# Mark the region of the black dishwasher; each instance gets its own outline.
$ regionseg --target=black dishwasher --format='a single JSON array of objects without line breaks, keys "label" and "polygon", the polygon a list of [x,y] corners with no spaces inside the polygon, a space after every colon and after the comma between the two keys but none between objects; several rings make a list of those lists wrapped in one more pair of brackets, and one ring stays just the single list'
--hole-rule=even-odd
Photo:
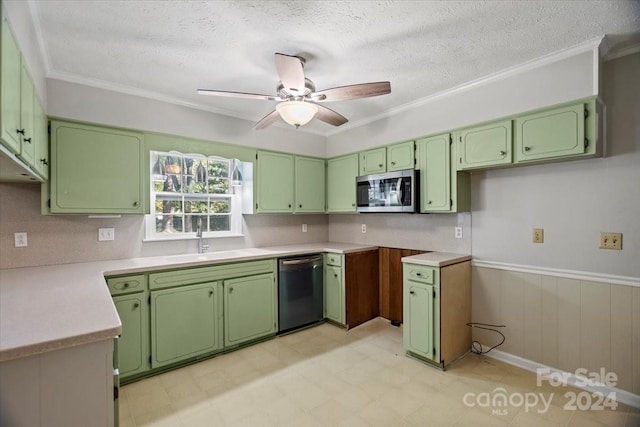
[{"label": "black dishwasher", "polygon": [[283,258],[279,258],[278,269],[278,317],[279,321],[278,332],[282,333],[315,323],[323,320],[323,258],[321,254],[313,254],[304,256]]}]

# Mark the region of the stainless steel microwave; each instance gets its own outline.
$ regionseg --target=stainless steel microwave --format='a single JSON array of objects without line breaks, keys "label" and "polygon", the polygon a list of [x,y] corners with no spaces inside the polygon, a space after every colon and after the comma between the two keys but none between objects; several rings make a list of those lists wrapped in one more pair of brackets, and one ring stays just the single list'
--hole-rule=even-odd
[{"label": "stainless steel microwave", "polygon": [[357,197],[357,212],[416,212],[419,205],[418,200],[418,172],[412,169],[364,176],[360,176],[356,178]]}]

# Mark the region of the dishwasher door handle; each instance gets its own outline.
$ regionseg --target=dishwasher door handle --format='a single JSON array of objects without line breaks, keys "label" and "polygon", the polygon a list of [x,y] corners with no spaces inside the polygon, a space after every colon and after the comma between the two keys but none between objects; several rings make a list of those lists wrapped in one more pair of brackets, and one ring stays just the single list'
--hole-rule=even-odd
[{"label": "dishwasher door handle", "polygon": [[301,259],[287,260],[283,260],[280,262],[284,265],[296,265],[310,263],[321,261],[322,259],[321,257],[318,257],[314,258],[307,258]]}]

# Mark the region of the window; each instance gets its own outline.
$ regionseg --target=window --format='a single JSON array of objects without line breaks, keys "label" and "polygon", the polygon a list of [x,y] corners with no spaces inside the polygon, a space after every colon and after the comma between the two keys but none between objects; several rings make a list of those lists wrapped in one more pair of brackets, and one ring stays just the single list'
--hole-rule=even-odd
[{"label": "window", "polygon": [[241,199],[237,181],[232,182],[232,176],[238,174],[239,161],[212,156],[208,157],[197,154],[184,154],[177,152],[166,152],[150,151],[150,214],[146,220],[146,240],[163,240],[193,238],[200,225],[204,237],[219,237],[241,235]]}]

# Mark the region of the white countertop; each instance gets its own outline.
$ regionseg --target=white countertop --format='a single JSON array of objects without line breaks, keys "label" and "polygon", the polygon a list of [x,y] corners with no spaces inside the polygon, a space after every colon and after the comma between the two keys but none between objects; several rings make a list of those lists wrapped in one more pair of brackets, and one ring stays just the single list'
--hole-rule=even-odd
[{"label": "white countertop", "polygon": [[127,274],[138,272],[270,258],[317,252],[328,252],[347,253],[377,248],[373,246],[323,242],[319,243],[261,248],[252,248],[206,253],[151,257],[0,270],[0,362],[60,349],[113,338],[121,332],[121,324],[104,278],[105,275]]},{"label": "white countertop", "polygon": [[402,263],[408,263],[424,265],[435,267],[442,267],[453,264],[459,263],[464,261],[471,260],[471,256],[469,255],[441,252],[429,252],[425,253],[401,258]]}]

